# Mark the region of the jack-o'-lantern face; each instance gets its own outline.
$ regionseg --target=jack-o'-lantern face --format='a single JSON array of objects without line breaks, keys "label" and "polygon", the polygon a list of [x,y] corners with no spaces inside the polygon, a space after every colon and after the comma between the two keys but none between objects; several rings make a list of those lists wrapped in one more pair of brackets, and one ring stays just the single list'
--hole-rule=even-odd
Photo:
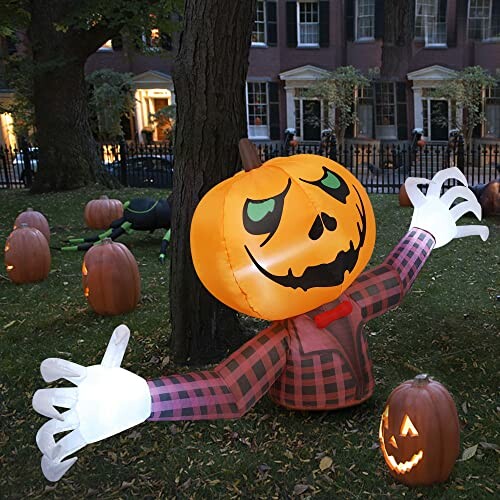
[{"label": "jack-o'-lantern face", "polygon": [[196,270],[202,282],[213,295],[231,307],[247,314],[271,320],[291,317],[313,309],[340,296],[364,268],[371,255],[375,239],[375,225],[372,207],[364,189],[353,175],[337,163],[317,155],[297,155],[286,158],[276,158],[249,172],[242,172],[215,187],[201,201],[194,215],[191,230],[191,249]]},{"label": "jack-o'-lantern face", "polygon": [[387,465],[398,474],[404,474],[412,470],[424,457],[424,451],[419,447],[420,441],[413,438],[418,438],[419,433],[409,415],[405,413],[401,421],[396,423],[397,417],[390,421],[390,407],[386,406],[380,422],[379,435],[380,447]]}]

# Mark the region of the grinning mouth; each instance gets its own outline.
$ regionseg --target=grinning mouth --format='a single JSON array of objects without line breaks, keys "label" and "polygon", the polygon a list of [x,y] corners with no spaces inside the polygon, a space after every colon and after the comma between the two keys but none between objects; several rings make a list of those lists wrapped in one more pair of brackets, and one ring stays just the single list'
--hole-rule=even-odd
[{"label": "grinning mouth", "polygon": [[404,474],[408,472],[420,462],[423,457],[423,452],[421,449],[418,453],[414,454],[410,460],[405,462],[397,462],[394,456],[388,454],[386,450],[384,445],[382,445],[382,449],[384,457],[386,461],[390,468],[400,474]]},{"label": "grinning mouth", "polygon": [[366,211],[362,200],[357,189],[353,186],[358,196],[361,207],[355,205],[361,218],[361,224],[357,223],[359,238],[358,246],[355,248],[351,239],[348,250],[339,252],[334,260],[328,263],[316,265],[306,268],[303,274],[299,276],[295,276],[290,268],[287,275],[276,275],[271,273],[261,266],[251,253],[245,244],[245,249],[250,258],[259,271],[265,276],[276,283],[283,286],[295,289],[300,288],[305,291],[311,288],[320,287],[330,287],[340,285],[344,280],[344,276],[346,271],[352,272],[358,260],[360,250],[364,243],[366,235]]}]

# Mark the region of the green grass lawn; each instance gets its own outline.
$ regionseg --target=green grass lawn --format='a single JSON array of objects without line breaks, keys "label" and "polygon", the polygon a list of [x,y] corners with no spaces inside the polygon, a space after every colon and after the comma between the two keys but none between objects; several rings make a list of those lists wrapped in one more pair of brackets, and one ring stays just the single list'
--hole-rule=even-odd
[{"label": "green grass lawn", "polygon": [[[79,451],[77,464],[56,484],[46,481],[40,470],[40,453],[35,443],[35,434],[45,420],[30,407],[34,390],[46,386],[39,372],[40,362],[48,357],[62,357],[86,366],[99,363],[114,327],[124,322],[133,334],[122,366],[146,378],[188,369],[172,365],[169,354],[168,266],[161,266],[157,259],[162,233],[137,233],[122,238],[138,260],[142,281],[142,299],[137,310],[121,317],[99,317],[88,309],[81,286],[82,253],[52,251],[52,268],[48,279],[42,283],[18,286],[10,282],[2,265],[0,285],[0,498],[26,498],[46,496],[57,498],[122,498],[136,496],[143,498],[349,498],[473,498],[500,497],[498,486],[499,402],[497,396],[500,351],[499,332],[499,220],[489,219],[491,238],[484,244],[478,237],[462,239],[435,251],[402,306],[369,323],[367,330],[377,385],[373,398],[361,406],[335,412],[306,413],[283,410],[265,398],[238,421],[145,424]],[[461,426],[461,450],[479,445],[473,457],[457,463],[448,483],[430,488],[410,489],[395,482],[388,474],[377,444],[378,422],[386,400],[393,387],[421,372],[427,372],[446,385],[456,400]],[[29,206],[45,212],[51,226],[53,247],[69,236],[88,234],[83,225],[83,209],[87,201],[103,193],[94,188],[65,193],[35,196],[23,191],[1,191],[0,236],[3,245],[17,214]],[[371,264],[379,264],[405,232],[411,217],[411,209],[399,208],[396,195],[373,195],[378,227],[377,242]],[[164,191],[126,189],[106,194],[124,200],[139,196],[166,196]],[[332,465],[323,470],[319,464],[324,457],[332,458]]]}]

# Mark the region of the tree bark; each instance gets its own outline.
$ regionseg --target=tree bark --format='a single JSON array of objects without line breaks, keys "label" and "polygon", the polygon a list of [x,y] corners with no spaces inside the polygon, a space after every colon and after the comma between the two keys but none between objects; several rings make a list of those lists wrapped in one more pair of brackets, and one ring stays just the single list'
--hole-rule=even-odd
[{"label": "tree bark", "polygon": [[75,36],[75,32],[64,33],[56,29],[56,23],[64,16],[61,11],[63,2],[52,2],[49,8],[45,0],[32,0],[31,5],[31,20],[29,32],[34,66],[33,81],[36,137],[39,148],[39,168],[32,188],[33,192],[59,191],[77,188],[95,182],[99,158],[97,145],[92,135],[88,117],[86,87],[84,75],[84,65],[87,58],[99,45],[100,41],[96,39],[93,44],[89,44],[88,36]]},{"label": "tree bark", "polygon": [[239,2],[232,0],[207,1],[203,0],[185,0],[184,26],[179,51],[175,64],[174,77],[177,105],[173,202],[170,301],[173,355],[178,362],[200,363],[219,359],[230,350],[241,344],[242,335],[236,313],[219,302],[205,289],[197,277],[192,263],[190,251],[190,224],[196,206],[205,193],[241,168],[238,150],[238,140],[246,135],[245,85],[255,1]]},{"label": "tree bark", "polygon": [[408,71],[408,63],[411,59],[414,35],[415,4],[415,0],[384,0],[384,30],[382,52],[381,79],[386,78],[399,74],[406,74]]}]

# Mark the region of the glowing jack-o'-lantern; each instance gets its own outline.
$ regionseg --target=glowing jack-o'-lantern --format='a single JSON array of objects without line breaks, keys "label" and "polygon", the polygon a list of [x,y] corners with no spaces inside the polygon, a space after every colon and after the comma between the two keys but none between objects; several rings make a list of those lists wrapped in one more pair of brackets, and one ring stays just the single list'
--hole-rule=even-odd
[{"label": "glowing jack-o'-lantern", "polygon": [[389,397],[382,415],[379,430],[380,447],[385,461],[394,477],[399,481],[410,486],[431,484],[444,481],[448,478],[459,453],[459,425],[457,411],[452,398],[442,384],[431,379],[426,375],[419,375],[414,379],[403,383],[394,390]]},{"label": "glowing jack-o'-lantern", "polygon": [[196,209],[191,225],[191,248],[194,265],[200,280],[214,296],[232,308],[249,315],[270,320],[282,319],[303,313],[339,297],[363,270],[371,255],[375,239],[375,223],[373,211],[368,197],[360,182],[348,171],[336,162],[316,155],[296,155],[284,158],[274,158],[251,170],[239,173],[216,186],[206,194]]}]

